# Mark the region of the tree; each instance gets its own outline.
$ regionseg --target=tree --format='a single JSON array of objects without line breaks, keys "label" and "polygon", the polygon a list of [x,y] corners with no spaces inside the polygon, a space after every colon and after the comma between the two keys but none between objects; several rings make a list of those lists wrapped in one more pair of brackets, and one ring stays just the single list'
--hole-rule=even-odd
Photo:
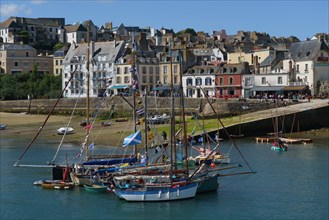
[{"label": "tree", "polygon": [[186,34],[190,34],[192,36],[197,36],[197,34],[194,29],[190,28],[187,28],[187,29],[180,31],[177,33],[177,36]]},{"label": "tree", "polygon": [[20,31],[19,33],[19,37],[20,37],[23,43],[24,44],[28,44],[29,42],[29,35],[27,31]]}]

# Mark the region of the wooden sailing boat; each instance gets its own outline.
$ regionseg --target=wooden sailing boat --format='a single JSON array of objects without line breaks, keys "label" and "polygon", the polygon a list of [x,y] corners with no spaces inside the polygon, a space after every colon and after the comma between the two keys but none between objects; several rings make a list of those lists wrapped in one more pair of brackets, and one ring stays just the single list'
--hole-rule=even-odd
[{"label": "wooden sailing boat", "polygon": [[[136,176],[114,177],[115,187],[115,193],[118,197],[127,201],[170,201],[191,198],[195,197],[196,191],[198,186],[197,182],[190,181],[188,178],[188,167],[186,164],[186,172],[180,175],[178,174],[173,175],[176,169],[174,165],[175,158],[173,157],[176,153],[174,148],[175,144],[175,133],[174,102],[173,79],[172,69],[171,72],[171,102],[170,136],[170,147],[171,151],[170,156],[170,163],[171,163],[169,175],[157,175],[150,180],[148,176]],[[172,68],[171,43],[170,43],[170,63]],[[184,141],[186,147],[187,139],[185,134]],[[185,158],[187,165],[187,155]],[[187,148],[186,150],[186,156],[187,154]],[[186,135],[186,129],[185,132]]]},{"label": "wooden sailing boat", "polygon": [[274,124],[274,142],[272,143],[271,150],[283,152],[281,151],[287,151],[288,149],[287,145],[283,143],[279,135],[279,130],[278,125],[279,127],[278,117],[277,106],[276,109],[276,114]]}]

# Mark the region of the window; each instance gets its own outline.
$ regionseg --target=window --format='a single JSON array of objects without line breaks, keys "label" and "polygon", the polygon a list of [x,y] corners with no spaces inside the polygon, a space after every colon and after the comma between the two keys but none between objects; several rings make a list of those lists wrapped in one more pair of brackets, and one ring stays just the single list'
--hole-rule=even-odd
[{"label": "window", "polygon": [[261,80],[261,84],[265,85],[266,83],[266,77],[262,77]]},{"label": "window", "polygon": [[153,74],[153,66],[150,66],[149,69],[149,74]]},{"label": "window", "polygon": [[124,67],[124,74],[128,74],[128,67]]},{"label": "window", "polygon": [[197,77],[195,83],[197,86],[201,86],[202,84],[202,78],[198,77],[198,79]]},{"label": "window", "polygon": [[308,64],[305,64],[305,72],[308,72]]},{"label": "window", "polygon": [[26,61],[24,61],[23,64],[26,69],[28,66],[28,62]]},{"label": "window", "polygon": [[192,78],[187,78],[186,81],[187,86],[191,86],[193,82],[192,83]]},{"label": "window", "polygon": [[55,60],[55,64],[57,67],[58,63],[58,60]]},{"label": "window", "polygon": [[233,85],[233,80],[234,82],[233,77],[230,77],[229,80],[229,84],[232,85]]},{"label": "window", "polygon": [[26,57],[29,57],[29,52],[26,52]]},{"label": "window", "polygon": [[282,77],[278,77],[278,84],[282,84]]},{"label": "window", "polygon": [[166,74],[167,72],[167,66],[163,66],[163,73]]},{"label": "window", "polygon": [[142,68],[142,74],[146,74],[147,72],[146,71],[146,67],[144,65]]},{"label": "window", "polygon": [[16,68],[18,66],[18,62],[16,60],[14,64],[15,66]]},{"label": "window", "polygon": [[208,76],[205,80],[205,85],[207,85],[211,86],[212,84],[212,79],[209,77]]},{"label": "window", "polygon": [[174,84],[177,84],[178,82],[178,77],[176,76],[174,76]]},{"label": "window", "polygon": [[299,72],[299,65],[296,65],[296,72]]},{"label": "window", "polygon": [[220,80],[219,84],[222,85],[224,84],[224,78],[221,77]]},{"label": "window", "polygon": [[174,73],[178,73],[178,66],[176,64],[174,67]]},{"label": "window", "polygon": [[115,70],[118,70],[116,71],[118,76],[120,73],[121,72],[119,67]]},{"label": "window", "polygon": [[168,77],[164,76],[163,80],[164,84],[167,84],[168,82]]},{"label": "window", "polygon": [[124,77],[124,82],[125,84],[129,84],[129,77],[127,76]]},{"label": "window", "polygon": [[143,83],[147,83],[147,77],[146,76],[142,76],[142,81]]},{"label": "window", "polygon": [[117,84],[121,84],[121,77],[117,77],[116,80]]}]

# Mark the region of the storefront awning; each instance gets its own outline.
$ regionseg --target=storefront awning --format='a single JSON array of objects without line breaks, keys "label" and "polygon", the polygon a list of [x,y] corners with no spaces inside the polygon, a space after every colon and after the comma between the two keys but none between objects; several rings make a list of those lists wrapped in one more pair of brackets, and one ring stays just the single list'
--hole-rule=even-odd
[{"label": "storefront awning", "polygon": [[110,89],[125,89],[129,86],[127,85],[116,85],[109,88]]},{"label": "storefront awning", "polygon": [[306,88],[306,86],[287,86],[282,90],[287,91],[299,91],[307,89]]},{"label": "storefront awning", "polygon": [[263,92],[268,91],[280,91],[284,89],[284,87],[282,86],[255,86],[251,88],[250,91],[265,91]]}]

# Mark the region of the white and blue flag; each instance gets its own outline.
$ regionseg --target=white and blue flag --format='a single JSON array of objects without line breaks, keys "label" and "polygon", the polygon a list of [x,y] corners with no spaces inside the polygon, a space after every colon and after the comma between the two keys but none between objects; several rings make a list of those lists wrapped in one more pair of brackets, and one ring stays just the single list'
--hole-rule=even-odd
[{"label": "white and blue flag", "polygon": [[125,138],[124,139],[123,143],[123,147],[137,145],[142,143],[142,137],[140,129],[139,131],[135,132],[137,133],[132,134]]}]

